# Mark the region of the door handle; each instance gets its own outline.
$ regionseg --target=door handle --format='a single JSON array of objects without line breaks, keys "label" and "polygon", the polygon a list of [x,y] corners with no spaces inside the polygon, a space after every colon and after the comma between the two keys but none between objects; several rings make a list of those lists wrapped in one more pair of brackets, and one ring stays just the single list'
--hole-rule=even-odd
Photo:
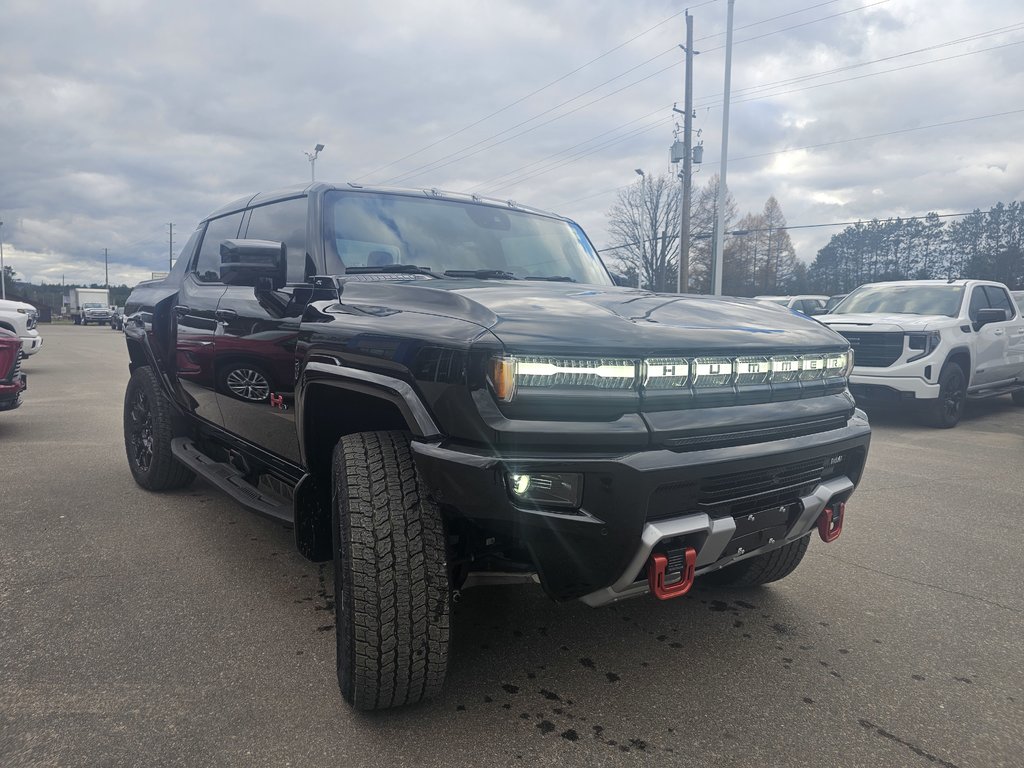
[{"label": "door handle", "polygon": [[177,305],[173,307],[173,311],[176,316],[180,318],[186,316],[190,311],[190,307],[183,305]]},{"label": "door handle", "polygon": [[1001,329],[994,329],[994,335],[999,336],[1003,335],[1004,331]]},{"label": "door handle", "polygon": [[215,311],[215,317],[222,322],[228,322],[237,317],[237,313],[235,310],[227,309],[219,309]]}]

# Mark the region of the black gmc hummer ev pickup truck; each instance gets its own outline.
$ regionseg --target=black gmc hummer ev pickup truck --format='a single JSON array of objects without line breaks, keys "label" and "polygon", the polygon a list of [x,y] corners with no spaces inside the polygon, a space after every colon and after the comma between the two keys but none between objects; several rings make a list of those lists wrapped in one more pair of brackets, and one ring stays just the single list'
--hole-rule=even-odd
[{"label": "black gmc hummer ev pickup truck", "polygon": [[317,183],[300,188],[245,197],[208,216],[189,239],[168,277],[136,286],[126,306],[126,333],[131,373],[124,405],[124,433],[130,470],[141,487],[154,491],[178,488],[200,475],[247,507],[293,524],[296,546],[311,561],[335,560],[337,675],[344,699],[363,710],[415,702],[438,691],[446,674],[450,604],[459,591],[475,586],[537,580],[550,597],[598,606],[650,592],[662,600],[684,595],[698,576],[733,585],[759,585],[785,577],[802,561],[812,532],[829,542],[840,534],[845,506],[864,468],[871,430],[846,387],[853,361],[846,340],[816,321],[781,308],[740,299],[668,295],[619,286],[580,227],[570,220],[516,204],[430,190],[397,190]]}]

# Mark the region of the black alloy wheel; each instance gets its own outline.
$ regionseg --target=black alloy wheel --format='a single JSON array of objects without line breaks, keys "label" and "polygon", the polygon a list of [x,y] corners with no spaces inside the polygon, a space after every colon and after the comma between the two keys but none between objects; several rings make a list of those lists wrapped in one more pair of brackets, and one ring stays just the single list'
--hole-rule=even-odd
[{"label": "black alloy wheel", "polygon": [[171,490],[185,486],[193,480],[194,473],[176,460],[171,449],[171,441],[184,432],[176,428],[177,422],[172,406],[161,389],[157,374],[147,365],[134,370],[126,388],[123,416],[124,441],[129,467],[136,482],[143,488],[153,491]]},{"label": "black alloy wheel", "polygon": [[956,363],[947,363],[942,369],[939,379],[939,396],[933,403],[929,403],[926,407],[925,416],[926,423],[936,428],[946,429],[955,427],[962,418],[966,402],[967,380],[962,368]]}]

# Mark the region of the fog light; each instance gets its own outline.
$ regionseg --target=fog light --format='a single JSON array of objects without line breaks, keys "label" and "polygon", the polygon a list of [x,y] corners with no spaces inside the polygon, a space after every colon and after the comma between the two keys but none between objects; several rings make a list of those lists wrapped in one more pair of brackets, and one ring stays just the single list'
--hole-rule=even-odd
[{"label": "fog light", "polygon": [[581,499],[582,483],[582,475],[574,473],[524,473],[516,472],[507,474],[507,485],[513,500],[520,504],[526,502],[542,506],[579,507]]}]

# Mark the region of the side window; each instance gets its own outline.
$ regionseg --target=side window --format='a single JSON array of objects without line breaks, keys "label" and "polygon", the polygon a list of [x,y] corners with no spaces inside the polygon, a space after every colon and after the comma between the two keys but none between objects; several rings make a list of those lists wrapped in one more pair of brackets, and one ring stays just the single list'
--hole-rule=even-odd
[{"label": "side window", "polygon": [[969,317],[971,321],[977,321],[978,317],[978,310],[990,307],[989,303],[985,294],[982,286],[976,286],[972,291],[969,308]]},{"label": "side window", "polygon": [[287,255],[287,283],[302,283],[308,280],[306,265],[308,205],[307,198],[303,197],[265,205],[252,209],[249,223],[244,238],[274,241],[285,243]]},{"label": "side window", "polygon": [[196,279],[203,282],[220,282],[220,245],[224,240],[237,238],[243,213],[241,212],[212,220],[208,223],[194,269]]},{"label": "side window", "polygon": [[1012,319],[1015,314],[1012,303],[1010,301],[1009,297],[1004,289],[994,286],[983,286],[985,292],[991,307],[1003,309],[1007,310],[1007,319]]}]

